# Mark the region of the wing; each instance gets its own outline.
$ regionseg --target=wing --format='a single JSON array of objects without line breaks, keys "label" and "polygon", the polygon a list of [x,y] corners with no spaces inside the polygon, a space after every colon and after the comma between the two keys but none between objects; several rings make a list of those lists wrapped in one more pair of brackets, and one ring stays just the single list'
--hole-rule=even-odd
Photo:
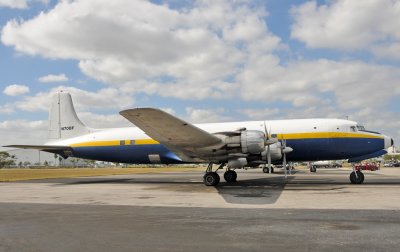
[{"label": "wing", "polygon": [[156,140],[185,160],[189,157],[192,159],[198,157],[196,153],[196,149],[212,146],[221,143],[221,140],[217,137],[193,125],[167,113],[161,110],[152,108],[137,108],[135,109],[130,109],[119,112],[120,114],[145,132],[147,135]]}]

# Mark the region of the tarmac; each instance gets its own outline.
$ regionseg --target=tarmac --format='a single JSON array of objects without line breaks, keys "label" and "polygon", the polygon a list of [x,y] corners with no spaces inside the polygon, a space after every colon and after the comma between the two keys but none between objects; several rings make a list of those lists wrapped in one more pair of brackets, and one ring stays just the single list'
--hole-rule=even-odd
[{"label": "tarmac", "polygon": [[365,171],[365,182],[361,185],[349,184],[350,169],[319,169],[316,174],[304,170],[297,170],[285,179],[282,172],[266,175],[259,170],[238,170],[238,183],[221,182],[217,187],[207,187],[202,183],[202,172],[187,172],[123,175],[81,178],[34,180],[19,182],[0,183],[0,251],[282,251],[398,251],[400,244],[400,168],[384,168],[379,171]]}]

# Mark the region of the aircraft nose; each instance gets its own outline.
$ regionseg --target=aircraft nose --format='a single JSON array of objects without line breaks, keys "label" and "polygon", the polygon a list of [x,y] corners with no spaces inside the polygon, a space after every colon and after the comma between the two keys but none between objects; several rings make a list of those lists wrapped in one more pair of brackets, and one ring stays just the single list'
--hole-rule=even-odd
[{"label": "aircraft nose", "polygon": [[394,145],[394,143],[393,139],[387,136],[384,136],[384,143],[385,147],[383,148],[387,149],[392,146]]}]

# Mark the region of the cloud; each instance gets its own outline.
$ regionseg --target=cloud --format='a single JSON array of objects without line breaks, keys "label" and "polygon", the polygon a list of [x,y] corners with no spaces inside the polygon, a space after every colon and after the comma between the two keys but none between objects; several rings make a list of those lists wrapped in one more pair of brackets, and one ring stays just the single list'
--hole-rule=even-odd
[{"label": "cloud", "polygon": [[[369,50],[383,57],[390,56],[400,59],[400,53],[393,49],[399,46],[400,40],[400,32],[398,28],[400,25],[400,1],[384,0],[352,1],[353,0],[337,0],[335,1],[329,1],[328,4],[317,5],[317,1],[312,1],[293,7],[291,11],[294,21],[291,31],[291,37],[299,40],[305,43],[309,48],[327,48],[338,49],[347,51],[354,50]],[[395,54],[390,54],[389,51],[393,51]]]},{"label": "cloud", "polygon": [[[74,1],[61,1],[53,8],[27,20],[11,20],[2,28],[1,39],[3,43],[14,48],[19,53],[54,59],[71,59],[76,61],[81,71],[87,76],[106,84],[98,92],[62,86],[21,99],[1,109],[8,111],[18,109],[30,111],[47,110],[50,94],[63,88],[71,91],[79,113],[94,127],[114,127],[112,120],[117,120],[115,126],[122,124],[118,115],[98,116],[93,110],[110,110],[128,108],[138,100],[150,98],[168,100],[174,107],[174,99],[185,99],[186,115],[182,116],[189,121],[206,122],[236,119],[218,105],[213,109],[214,100],[200,108],[189,102],[201,100],[207,102],[211,99],[220,101],[227,107],[238,104],[237,115],[255,119],[317,117],[343,117],[349,115],[362,119],[361,111],[369,111],[375,115],[375,121],[398,117],[398,111],[389,104],[400,96],[400,72],[396,64],[383,65],[373,57],[368,63],[354,58],[359,50],[369,51],[379,57],[400,59],[398,1],[357,1],[339,0],[318,4],[312,1],[293,7],[291,11],[293,22],[291,37],[305,43],[308,48],[328,48],[346,52],[346,59],[324,59],[319,50],[293,51],[281,39],[270,32],[267,21],[268,13],[262,1],[199,1],[173,10],[166,4],[160,5],[147,1],[126,1],[78,0]],[[398,127],[391,123],[388,132],[396,134]],[[298,59],[291,58],[294,53],[301,53]],[[281,52],[288,53],[288,58],[281,57]],[[367,122],[376,124],[371,117]],[[379,110],[390,114],[378,114]]]},{"label": "cloud", "polygon": [[7,120],[5,121],[0,121],[0,135],[1,143],[0,150],[2,145],[22,144],[42,144],[46,142],[47,138],[47,120],[30,121],[28,120]]},{"label": "cloud", "polygon": [[68,81],[68,77],[64,74],[52,75],[54,74],[48,74],[50,75],[43,76],[39,78],[38,79],[39,82],[47,83],[50,82],[63,82]]},{"label": "cloud", "polygon": [[241,114],[245,115],[248,118],[252,120],[269,120],[274,119],[280,116],[282,116],[281,113],[282,113],[281,109],[277,108],[268,108],[258,109],[250,108],[248,109],[238,109],[237,111]]},{"label": "cloud", "polygon": [[[369,64],[359,61],[337,61],[322,59],[307,61],[290,62],[286,67],[279,64],[279,58],[272,56],[258,57],[246,67],[242,73],[238,76],[238,80],[242,83],[240,93],[242,99],[252,101],[266,101],[270,102],[279,101],[284,101],[290,103],[295,107],[322,106],[327,106],[334,105],[340,108],[354,109],[372,106],[370,105],[373,100],[373,106],[382,108],[383,106],[387,105],[391,98],[400,95],[400,74],[397,67]],[[263,71],[260,69],[268,69],[268,71]]]},{"label": "cloud", "polygon": [[4,105],[0,105],[0,114],[10,114],[14,112],[14,108],[12,104],[6,104]]},{"label": "cloud", "polygon": [[232,118],[228,116],[224,116],[223,114],[226,110],[222,108],[208,109],[200,109],[191,107],[187,107],[186,110],[187,115],[187,119],[189,122],[196,123],[205,123],[220,122],[232,120]]},{"label": "cloud", "polygon": [[29,92],[30,90],[28,86],[22,85],[13,84],[6,87],[3,91],[3,93],[9,96],[18,96]]},{"label": "cloud", "polygon": [[28,8],[28,3],[31,2],[40,2],[44,4],[48,4],[49,0],[0,0],[0,7],[6,7],[16,9],[24,9]]},{"label": "cloud", "polygon": [[27,0],[0,0],[0,7],[4,7],[20,9],[24,9],[28,7]]},{"label": "cloud", "polygon": [[[79,61],[79,66],[83,73],[90,77],[110,85],[116,85],[125,89],[134,89],[134,92],[155,93],[163,96],[189,99],[221,98],[224,93],[232,94],[234,90],[234,77],[250,57],[255,57],[281,49],[282,45],[278,37],[269,32],[264,20],[267,14],[262,5],[249,5],[245,2],[215,1],[200,1],[193,4],[192,8],[172,9],[165,5],[159,5],[145,1],[131,1],[117,0],[112,2],[96,0],[78,1],[61,1],[52,10],[25,21],[10,20],[3,28],[1,38],[4,44],[12,46],[19,52],[55,59],[74,59]],[[175,92],[163,92],[164,87]],[[103,27],[99,33],[98,27]],[[136,83],[146,83],[141,86]]]},{"label": "cloud", "polygon": [[134,101],[132,97],[114,88],[105,88],[92,92],[73,87],[60,86],[53,88],[47,92],[40,92],[33,96],[28,96],[19,101],[15,102],[14,106],[19,109],[26,111],[48,111],[50,106],[51,98],[56,92],[62,91],[71,93],[75,108],[77,111],[81,111],[97,109],[115,109],[117,108],[122,109],[127,108],[133,105]]}]

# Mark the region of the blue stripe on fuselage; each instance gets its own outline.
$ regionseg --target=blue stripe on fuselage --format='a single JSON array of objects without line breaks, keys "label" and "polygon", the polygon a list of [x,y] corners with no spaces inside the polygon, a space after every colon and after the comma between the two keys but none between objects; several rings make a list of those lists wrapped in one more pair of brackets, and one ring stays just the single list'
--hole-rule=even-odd
[{"label": "blue stripe on fuselage", "polygon": [[87,159],[98,160],[110,162],[126,163],[149,164],[151,163],[149,159],[148,155],[155,154],[159,154],[160,156],[161,163],[166,164],[177,164],[182,162],[174,153],[170,151],[161,144],[150,144],[146,145],[132,145],[110,146],[102,146],[80,147],[73,147],[73,153],[75,157]]},{"label": "blue stripe on fuselage", "polygon": [[[309,138],[307,139],[287,139],[287,146],[293,148],[293,151],[287,154],[287,161],[303,161],[326,160],[333,160],[346,159],[366,155],[384,149],[384,140],[379,138]],[[73,147],[73,153],[75,157],[112,162],[127,163],[147,164],[151,163],[148,157],[151,154],[159,154],[162,163],[167,164],[177,164],[183,162],[175,154],[160,144],[148,144],[146,145],[132,145],[108,146]]]},{"label": "blue stripe on fuselage", "polygon": [[293,148],[293,151],[287,154],[287,159],[290,161],[306,161],[329,160],[347,159],[353,157],[357,157],[378,151],[384,149],[384,140],[379,138],[318,138],[314,139],[299,139],[287,140],[287,146]]}]

